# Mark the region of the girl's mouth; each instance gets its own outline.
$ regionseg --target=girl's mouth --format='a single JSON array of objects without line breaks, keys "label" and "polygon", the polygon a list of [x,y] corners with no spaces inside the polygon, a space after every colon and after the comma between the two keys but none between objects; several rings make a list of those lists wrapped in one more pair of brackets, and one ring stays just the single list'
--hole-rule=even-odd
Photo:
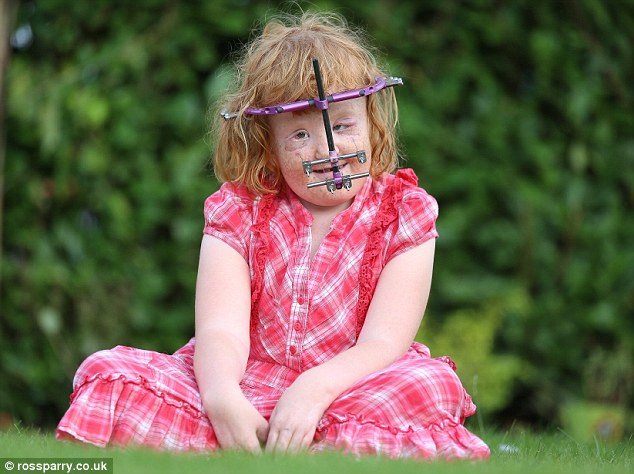
[{"label": "girl's mouth", "polygon": [[[332,173],[332,166],[327,166],[327,167],[319,169],[313,169],[312,172],[315,173],[319,174]],[[339,170],[341,171],[348,166],[348,162],[342,163],[340,162],[339,166]]]}]

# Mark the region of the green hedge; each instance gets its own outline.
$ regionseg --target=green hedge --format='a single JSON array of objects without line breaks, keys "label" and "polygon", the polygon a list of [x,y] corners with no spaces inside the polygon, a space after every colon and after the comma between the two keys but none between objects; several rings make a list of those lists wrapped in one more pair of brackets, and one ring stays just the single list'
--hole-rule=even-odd
[{"label": "green hedge", "polygon": [[[354,0],[337,9],[369,32],[396,75],[404,77],[405,87],[398,89],[402,138],[408,165],[417,170],[423,186],[438,199],[441,209],[434,284],[428,314],[419,336],[435,350],[467,355],[469,343],[487,344],[479,369],[501,394],[485,396],[486,386],[478,389],[494,423],[517,417],[533,422],[555,422],[565,399],[591,396],[593,379],[583,376],[587,361],[600,352],[607,367],[618,354],[634,355],[634,72],[631,56],[634,1],[420,1]],[[21,3],[17,25],[30,24],[34,39],[28,47],[13,50],[8,76],[7,157],[5,168],[4,240],[1,290],[0,411],[26,424],[53,425],[66,408],[74,369],[87,354],[118,343],[171,352],[192,336],[194,287],[204,198],[218,187],[208,166],[207,109],[227,80],[224,72],[232,51],[249,38],[249,28],[269,12],[270,1],[145,1],[141,2],[41,0]],[[615,401],[631,404],[631,362],[612,375],[628,387]],[[478,331],[478,317],[491,336],[471,337],[463,331]],[[503,389],[495,383],[495,371],[504,366]],[[321,8],[337,8],[337,2],[316,1]],[[454,342],[444,328],[462,332]]]}]

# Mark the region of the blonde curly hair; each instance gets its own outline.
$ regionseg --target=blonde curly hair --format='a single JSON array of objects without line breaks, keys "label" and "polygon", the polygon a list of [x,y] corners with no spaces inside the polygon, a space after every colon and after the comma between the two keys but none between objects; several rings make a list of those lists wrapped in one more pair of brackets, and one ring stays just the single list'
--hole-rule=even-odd
[{"label": "blonde curly hair", "polygon": [[[214,173],[219,180],[242,184],[256,194],[277,192],[280,188],[283,178],[270,152],[270,130],[267,117],[244,115],[247,107],[261,107],[318,97],[312,64],[312,58],[319,58],[324,83],[331,93],[363,87],[374,83],[377,77],[388,76],[379,66],[372,50],[360,32],[351,28],[342,16],[332,13],[305,12],[298,16],[284,15],[268,21],[260,33],[244,49],[236,65],[235,90],[227,94],[218,105],[212,132],[216,137],[213,158]],[[398,113],[394,91],[390,87],[366,97],[372,155],[370,174],[375,178],[385,172],[393,172],[398,164],[396,129]],[[229,120],[219,119],[221,110],[237,112],[237,117]]]}]

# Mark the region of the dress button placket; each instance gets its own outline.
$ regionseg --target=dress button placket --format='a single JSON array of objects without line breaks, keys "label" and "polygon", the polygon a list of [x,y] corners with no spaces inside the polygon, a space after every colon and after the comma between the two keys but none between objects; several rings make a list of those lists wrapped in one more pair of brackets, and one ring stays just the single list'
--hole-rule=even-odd
[{"label": "dress button placket", "polygon": [[[303,326],[302,322],[305,316],[305,301],[304,297],[300,295],[295,298],[295,303],[292,307],[291,316],[291,321],[292,321],[289,341],[289,354],[293,357],[297,356],[299,352],[298,347],[301,342],[302,337],[301,333]],[[305,282],[298,282],[297,288],[302,291],[305,286]],[[297,273],[305,274],[306,270],[302,271]],[[295,360],[295,364],[299,364],[299,362]]]},{"label": "dress button placket", "polygon": [[288,353],[292,360],[289,360],[291,368],[299,369],[300,363],[299,356],[301,352],[299,348],[302,337],[303,322],[307,309],[305,304],[306,300],[303,294],[306,290],[309,271],[308,263],[309,259],[311,238],[309,226],[304,235],[304,247],[305,251],[298,268],[296,268],[293,284],[293,288],[294,292],[293,297],[294,304],[291,305],[291,312],[290,316],[291,324],[288,341]]}]

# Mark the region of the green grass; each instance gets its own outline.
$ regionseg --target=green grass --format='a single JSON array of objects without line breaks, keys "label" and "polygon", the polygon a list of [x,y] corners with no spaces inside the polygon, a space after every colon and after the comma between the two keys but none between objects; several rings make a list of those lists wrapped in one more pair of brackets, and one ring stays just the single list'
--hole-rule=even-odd
[{"label": "green grass", "polygon": [[[482,436],[492,449],[491,460],[483,462],[459,461],[444,461],[424,462],[408,460],[392,460],[374,457],[357,458],[335,453],[312,455],[266,455],[256,456],[239,453],[224,453],[208,455],[174,454],[137,448],[117,449],[101,449],[90,446],[56,441],[52,434],[14,428],[7,432],[0,432],[0,458],[46,457],[63,458],[67,460],[102,457],[114,459],[114,474],[139,473],[155,474],[168,473],[231,473],[284,474],[288,473],[309,474],[313,473],[326,474],[361,474],[480,473],[492,474],[499,473],[571,473],[578,474],[625,473],[634,472],[634,440],[630,439],[619,443],[579,443],[564,433],[548,434],[536,434],[516,429],[509,432]],[[0,473],[4,472],[4,460],[0,466]]]}]

